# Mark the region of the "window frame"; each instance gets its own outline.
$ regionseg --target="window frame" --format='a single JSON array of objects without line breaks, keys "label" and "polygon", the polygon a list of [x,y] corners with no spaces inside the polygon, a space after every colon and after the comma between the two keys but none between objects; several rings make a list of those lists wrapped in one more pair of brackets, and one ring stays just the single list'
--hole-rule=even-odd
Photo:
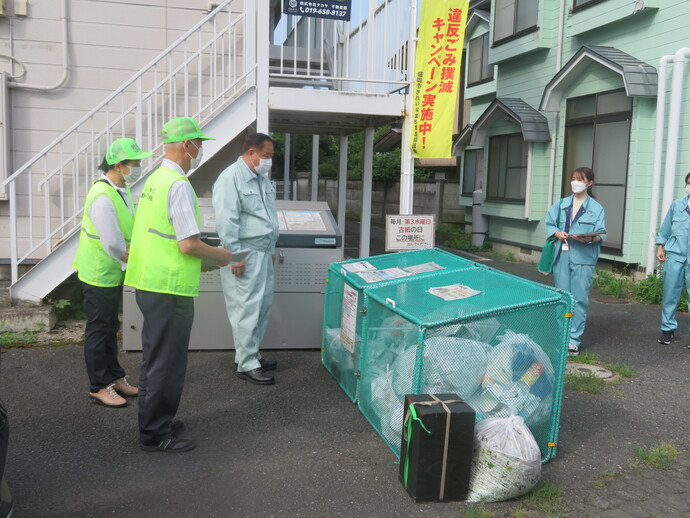
[{"label": "window frame", "polygon": [[[473,196],[474,192],[478,187],[477,175],[479,177],[480,181],[483,174],[484,148],[475,148],[473,149],[466,149],[463,154],[462,167],[462,174],[460,186],[461,196]],[[467,173],[467,157],[468,153],[475,153],[475,166],[472,172],[473,176],[473,191],[465,191],[465,181]]]},{"label": "window frame", "polygon": [[577,5],[577,0],[572,0],[572,11],[573,13],[581,11],[591,7],[598,4],[605,2],[607,0],[590,0],[585,3],[586,4]]},{"label": "window frame", "polygon": [[[493,65],[489,64],[488,59],[488,53],[490,46],[490,33],[487,32],[483,34],[471,39],[468,45],[467,56],[467,87],[477,86],[494,80],[494,75],[495,71]],[[472,43],[480,38],[482,39],[481,50],[480,67],[479,80],[472,82],[470,76],[471,68],[470,70]],[[483,77],[483,70],[488,67],[490,71],[490,76]]]},{"label": "window frame", "polygon": [[[516,7],[513,12],[512,31],[513,29],[512,35],[506,36],[499,40],[494,40],[492,43],[492,48],[516,39],[539,30],[539,9],[541,0],[537,0],[537,16],[534,25],[516,32],[517,22],[517,4],[521,1],[527,1],[525,0],[514,0],[514,4]],[[495,37],[496,14],[494,14],[493,32]],[[494,5],[494,7],[494,13],[498,11]]]},{"label": "window frame", "polygon": [[[498,202],[512,204],[524,204],[526,200],[526,194],[521,198],[510,198],[505,195],[505,180],[504,183],[504,190],[503,195],[490,195],[491,188],[490,181],[491,181],[492,161],[496,159],[491,153],[492,143],[497,139],[505,139],[507,146],[511,138],[519,137],[522,142],[521,151],[521,170],[524,169],[526,180],[527,174],[528,162],[526,156],[528,152],[525,147],[531,144],[525,141],[522,132],[508,134],[494,135],[489,137],[487,164],[485,173],[487,178],[485,190],[487,201]],[[503,172],[504,178],[507,173],[507,169]],[[499,179],[501,174],[499,170]]]},{"label": "window frame", "polygon": [[[629,120],[628,137],[628,157],[629,159],[632,128],[633,104],[631,99],[630,109],[626,111],[621,111],[602,114],[597,114],[599,97],[615,93],[625,93],[625,89],[620,88],[566,99],[566,109],[564,125],[564,129],[580,126],[590,125],[594,126],[593,144],[596,140],[596,125]],[[568,118],[569,101],[576,99],[582,99],[588,97],[595,97],[595,103],[594,114],[575,118]],[[570,183],[567,160],[568,156],[568,142],[565,138],[563,148],[563,173],[561,185],[561,198],[569,196],[570,192],[569,187]],[[620,248],[611,246],[606,241],[601,245],[602,252],[612,255],[623,255],[624,244],[622,241]],[[621,210],[625,214],[627,199],[627,193],[630,159],[625,162],[625,182],[623,186],[623,206]],[[595,190],[598,184],[603,187],[611,187],[620,186],[617,184],[608,184],[597,182],[595,178]],[[621,236],[625,237],[625,218],[622,219]]]}]

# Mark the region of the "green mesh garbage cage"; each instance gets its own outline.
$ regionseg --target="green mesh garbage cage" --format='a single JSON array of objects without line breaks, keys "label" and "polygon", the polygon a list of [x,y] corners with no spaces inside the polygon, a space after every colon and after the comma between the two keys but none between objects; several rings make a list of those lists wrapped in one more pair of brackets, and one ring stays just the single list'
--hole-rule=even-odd
[{"label": "green mesh garbage cage", "polygon": [[573,298],[568,293],[486,267],[430,274],[422,278],[409,278],[405,282],[374,287],[365,291],[363,303],[367,310],[359,331],[361,338],[358,404],[361,411],[395,454],[399,457],[403,422],[403,402],[405,394],[455,393],[473,407],[479,420],[490,417],[522,416],[539,444],[543,463],[555,456]]},{"label": "green mesh garbage cage", "polygon": [[334,263],[330,266],[328,271],[324,307],[324,319],[322,341],[322,361],[324,366],[334,377],[344,391],[353,402],[357,402],[360,371],[361,330],[366,309],[364,292],[376,286],[393,285],[406,282],[412,278],[418,279],[441,272],[449,272],[472,268],[479,268],[478,264],[439,249],[426,249],[424,250],[408,251]]}]

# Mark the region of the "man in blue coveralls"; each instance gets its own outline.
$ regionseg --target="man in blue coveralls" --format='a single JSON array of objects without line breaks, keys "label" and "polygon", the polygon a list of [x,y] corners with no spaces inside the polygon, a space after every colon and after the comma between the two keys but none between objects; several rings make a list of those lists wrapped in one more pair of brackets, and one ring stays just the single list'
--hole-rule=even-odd
[{"label": "man in blue coveralls", "polygon": [[259,349],[267,328],[274,290],[274,272],[275,246],[279,235],[277,214],[275,204],[275,190],[269,178],[274,147],[273,142],[268,135],[257,133],[246,137],[242,154],[237,161],[222,172],[213,186],[213,203],[216,216],[217,231],[223,247],[233,253],[246,248],[251,250],[245,261],[222,268],[220,272],[228,316],[233,331],[237,376],[256,384],[267,385],[275,383],[274,377],[265,371],[276,369],[278,362],[262,358]]},{"label": "man in blue coveralls", "polygon": [[685,185],[686,195],[674,201],[670,206],[656,238],[657,250],[656,258],[663,263],[663,288],[661,334],[658,343],[668,345],[675,340],[675,332],[677,328],[676,312],[685,280],[686,288],[690,285],[690,267],[688,259],[690,255],[690,172],[685,176]]}]

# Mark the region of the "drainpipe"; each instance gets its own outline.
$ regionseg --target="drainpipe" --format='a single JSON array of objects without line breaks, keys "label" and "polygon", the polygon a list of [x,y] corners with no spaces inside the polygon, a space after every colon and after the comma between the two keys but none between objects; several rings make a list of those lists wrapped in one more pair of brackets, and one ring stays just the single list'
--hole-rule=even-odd
[{"label": "drainpipe", "polygon": [[11,88],[42,91],[51,91],[59,89],[66,81],[68,77],[68,47],[67,30],[68,26],[67,9],[68,0],[62,0],[62,14],[61,18],[62,24],[62,54],[63,60],[62,75],[58,82],[52,85],[40,85],[25,83],[20,83],[13,81],[8,81],[8,86]]},{"label": "drainpipe", "polygon": [[[553,204],[556,161],[556,151],[558,134],[559,116],[559,111],[553,112],[552,125],[552,142],[550,156],[550,165],[548,187],[548,208]],[[566,0],[561,0],[560,5],[558,34],[556,52],[556,74],[560,71],[562,64],[562,51],[564,27],[565,7]]]},{"label": "drainpipe", "polygon": [[655,138],[654,159],[652,175],[652,186],[650,206],[650,215],[648,237],[648,245],[646,265],[646,275],[649,276],[654,272],[655,260],[655,240],[659,214],[659,198],[663,152],[665,111],[666,97],[666,83],[667,65],[673,59],[674,55],[667,55],[660,58],[658,73],[657,101],[656,112],[656,131]]},{"label": "drainpipe", "polygon": [[671,99],[669,109],[668,133],[666,153],[666,163],[664,175],[664,185],[661,211],[665,214],[673,201],[674,189],[676,174],[678,143],[680,131],[680,115],[682,104],[683,82],[683,74],[685,66],[685,59],[690,57],[690,48],[682,48],[675,53],[673,58],[674,66],[671,90]]},{"label": "drainpipe", "polygon": [[529,220],[530,214],[531,199],[532,177],[533,155],[533,144],[531,141],[528,145],[527,168],[525,181],[526,185],[525,195],[524,212],[524,216],[525,220]]}]

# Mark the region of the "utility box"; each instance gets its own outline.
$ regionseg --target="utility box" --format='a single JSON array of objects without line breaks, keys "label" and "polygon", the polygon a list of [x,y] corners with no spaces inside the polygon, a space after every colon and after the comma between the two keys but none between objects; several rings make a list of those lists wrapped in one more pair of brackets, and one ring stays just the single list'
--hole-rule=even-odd
[{"label": "utility box", "polygon": [[[404,415],[404,398],[406,394],[454,393],[474,409],[478,420],[517,414],[523,417],[540,447],[543,463],[555,456],[573,299],[568,293],[484,266],[477,266],[452,271],[444,270],[364,289],[363,312],[358,313],[357,338],[360,342],[357,357],[332,353],[327,357],[335,366],[325,365],[336,376],[346,392],[395,454],[399,457]],[[343,338],[329,327],[337,322],[336,311],[328,308],[325,317],[324,340],[332,350],[344,349]],[[355,398],[350,394],[349,371],[355,371]],[[335,266],[330,269],[327,299],[331,298],[331,274]]]},{"label": "utility box", "polygon": [[[316,349],[320,347],[327,270],[332,262],[342,261],[343,255],[342,236],[326,202],[297,202],[277,200],[276,204],[280,226],[280,234],[276,249],[276,259],[274,264],[275,288],[268,328],[261,349]],[[199,296],[195,299],[195,316],[189,344],[190,350],[219,350],[234,349],[232,330],[228,319],[219,270],[201,273]],[[141,350],[141,333],[143,318],[136,303],[135,288],[125,286],[123,297],[123,350]],[[199,198],[202,237],[219,245],[215,225],[215,218],[211,198]]]}]

